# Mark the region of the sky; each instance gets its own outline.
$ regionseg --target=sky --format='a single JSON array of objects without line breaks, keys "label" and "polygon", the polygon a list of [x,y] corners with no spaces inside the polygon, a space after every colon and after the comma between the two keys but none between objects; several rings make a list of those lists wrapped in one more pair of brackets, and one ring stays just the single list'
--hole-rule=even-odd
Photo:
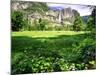
[{"label": "sky", "polygon": [[77,5],[73,4],[75,5],[69,4],[59,4],[55,3],[57,4],[53,3],[48,3],[46,4],[50,7],[57,7],[68,8],[69,7],[76,10],[80,13],[81,16],[90,15],[92,10],[91,11],[90,7],[85,7],[88,5]]}]

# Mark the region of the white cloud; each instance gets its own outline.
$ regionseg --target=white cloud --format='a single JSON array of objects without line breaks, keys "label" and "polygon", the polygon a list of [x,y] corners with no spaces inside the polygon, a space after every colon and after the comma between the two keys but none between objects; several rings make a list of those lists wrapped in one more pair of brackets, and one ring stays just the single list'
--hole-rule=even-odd
[{"label": "white cloud", "polygon": [[94,0],[22,0],[25,1],[33,1],[46,2],[51,2],[62,3],[66,3],[79,4],[84,4],[88,5],[86,4],[92,5],[96,5],[96,1]]}]

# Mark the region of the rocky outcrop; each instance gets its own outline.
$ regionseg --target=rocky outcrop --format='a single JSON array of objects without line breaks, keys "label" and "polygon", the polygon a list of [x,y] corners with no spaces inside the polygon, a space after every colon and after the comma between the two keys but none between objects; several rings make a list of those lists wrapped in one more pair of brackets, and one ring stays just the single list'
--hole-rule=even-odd
[{"label": "rocky outcrop", "polygon": [[[48,11],[41,14],[40,12],[34,12],[27,14],[27,18],[32,21],[34,21],[34,19],[38,19],[41,18],[49,20],[51,22],[53,22],[61,24],[66,24],[66,22],[69,23],[67,22],[72,23],[74,22],[75,15],[78,13],[77,11],[70,8],[71,7],[65,8],[58,8],[57,10],[57,7],[53,8],[48,7],[50,8]],[[11,9],[14,10],[19,10],[24,11],[24,9],[25,9],[32,4],[30,3],[32,2],[26,2],[16,1],[15,3],[15,1],[11,3]]]}]

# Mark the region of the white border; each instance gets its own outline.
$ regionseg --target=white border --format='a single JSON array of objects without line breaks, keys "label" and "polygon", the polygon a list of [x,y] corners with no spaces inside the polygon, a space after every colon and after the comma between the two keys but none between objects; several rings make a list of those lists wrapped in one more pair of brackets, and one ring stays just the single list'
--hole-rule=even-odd
[{"label": "white border", "polygon": [[[11,53],[10,40],[11,42],[10,38],[11,40],[10,35],[10,0],[1,0],[0,5],[0,75],[10,75],[10,61]],[[56,72],[48,73],[32,74],[28,74],[31,75],[99,75],[98,72],[99,74],[100,65],[100,61],[99,63],[100,57],[99,59],[100,55],[99,57],[100,53],[100,46],[99,48],[100,42],[99,44],[100,38],[100,32],[99,34],[100,27],[99,29],[100,23],[99,25],[100,21],[100,12],[99,8],[100,8],[99,0],[98,1],[97,3],[96,0],[23,0],[26,1],[32,1],[47,2],[51,2],[62,3],[66,3],[79,4],[94,5],[98,6],[97,7],[97,23],[96,21],[97,25],[96,24],[97,28],[96,30],[97,32],[96,39],[98,40],[96,41],[97,47],[96,54],[97,52],[96,56],[97,54],[97,62],[96,66],[97,64],[96,70],[79,71],[63,72]]]},{"label": "white border", "polygon": [[10,52],[11,54],[10,49],[10,1],[8,0],[2,0],[0,3],[0,75],[6,75],[10,73],[10,54],[11,56]]}]

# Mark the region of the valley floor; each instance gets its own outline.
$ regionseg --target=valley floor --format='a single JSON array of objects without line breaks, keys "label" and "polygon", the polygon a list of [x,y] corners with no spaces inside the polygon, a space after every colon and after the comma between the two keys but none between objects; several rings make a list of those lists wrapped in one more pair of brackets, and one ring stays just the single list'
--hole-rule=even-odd
[{"label": "valley floor", "polygon": [[[89,58],[84,56],[87,56],[87,52],[85,55],[85,51],[87,51],[83,48],[91,49],[89,48],[95,49],[95,39],[91,38],[90,33],[88,32],[80,31],[82,32],[66,31],[24,31],[20,32],[12,32],[12,52],[12,73],[33,73],[48,72],[65,71],[80,70],[91,69],[95,69],[95,59],[91,60],[87,59]],[[91,66],[88,64],[87,63],[88,61],[88,60],[94,64]],[[86,61],[85,59],[86,57]],[[86,66],[87,64],[88,66]]]}]

